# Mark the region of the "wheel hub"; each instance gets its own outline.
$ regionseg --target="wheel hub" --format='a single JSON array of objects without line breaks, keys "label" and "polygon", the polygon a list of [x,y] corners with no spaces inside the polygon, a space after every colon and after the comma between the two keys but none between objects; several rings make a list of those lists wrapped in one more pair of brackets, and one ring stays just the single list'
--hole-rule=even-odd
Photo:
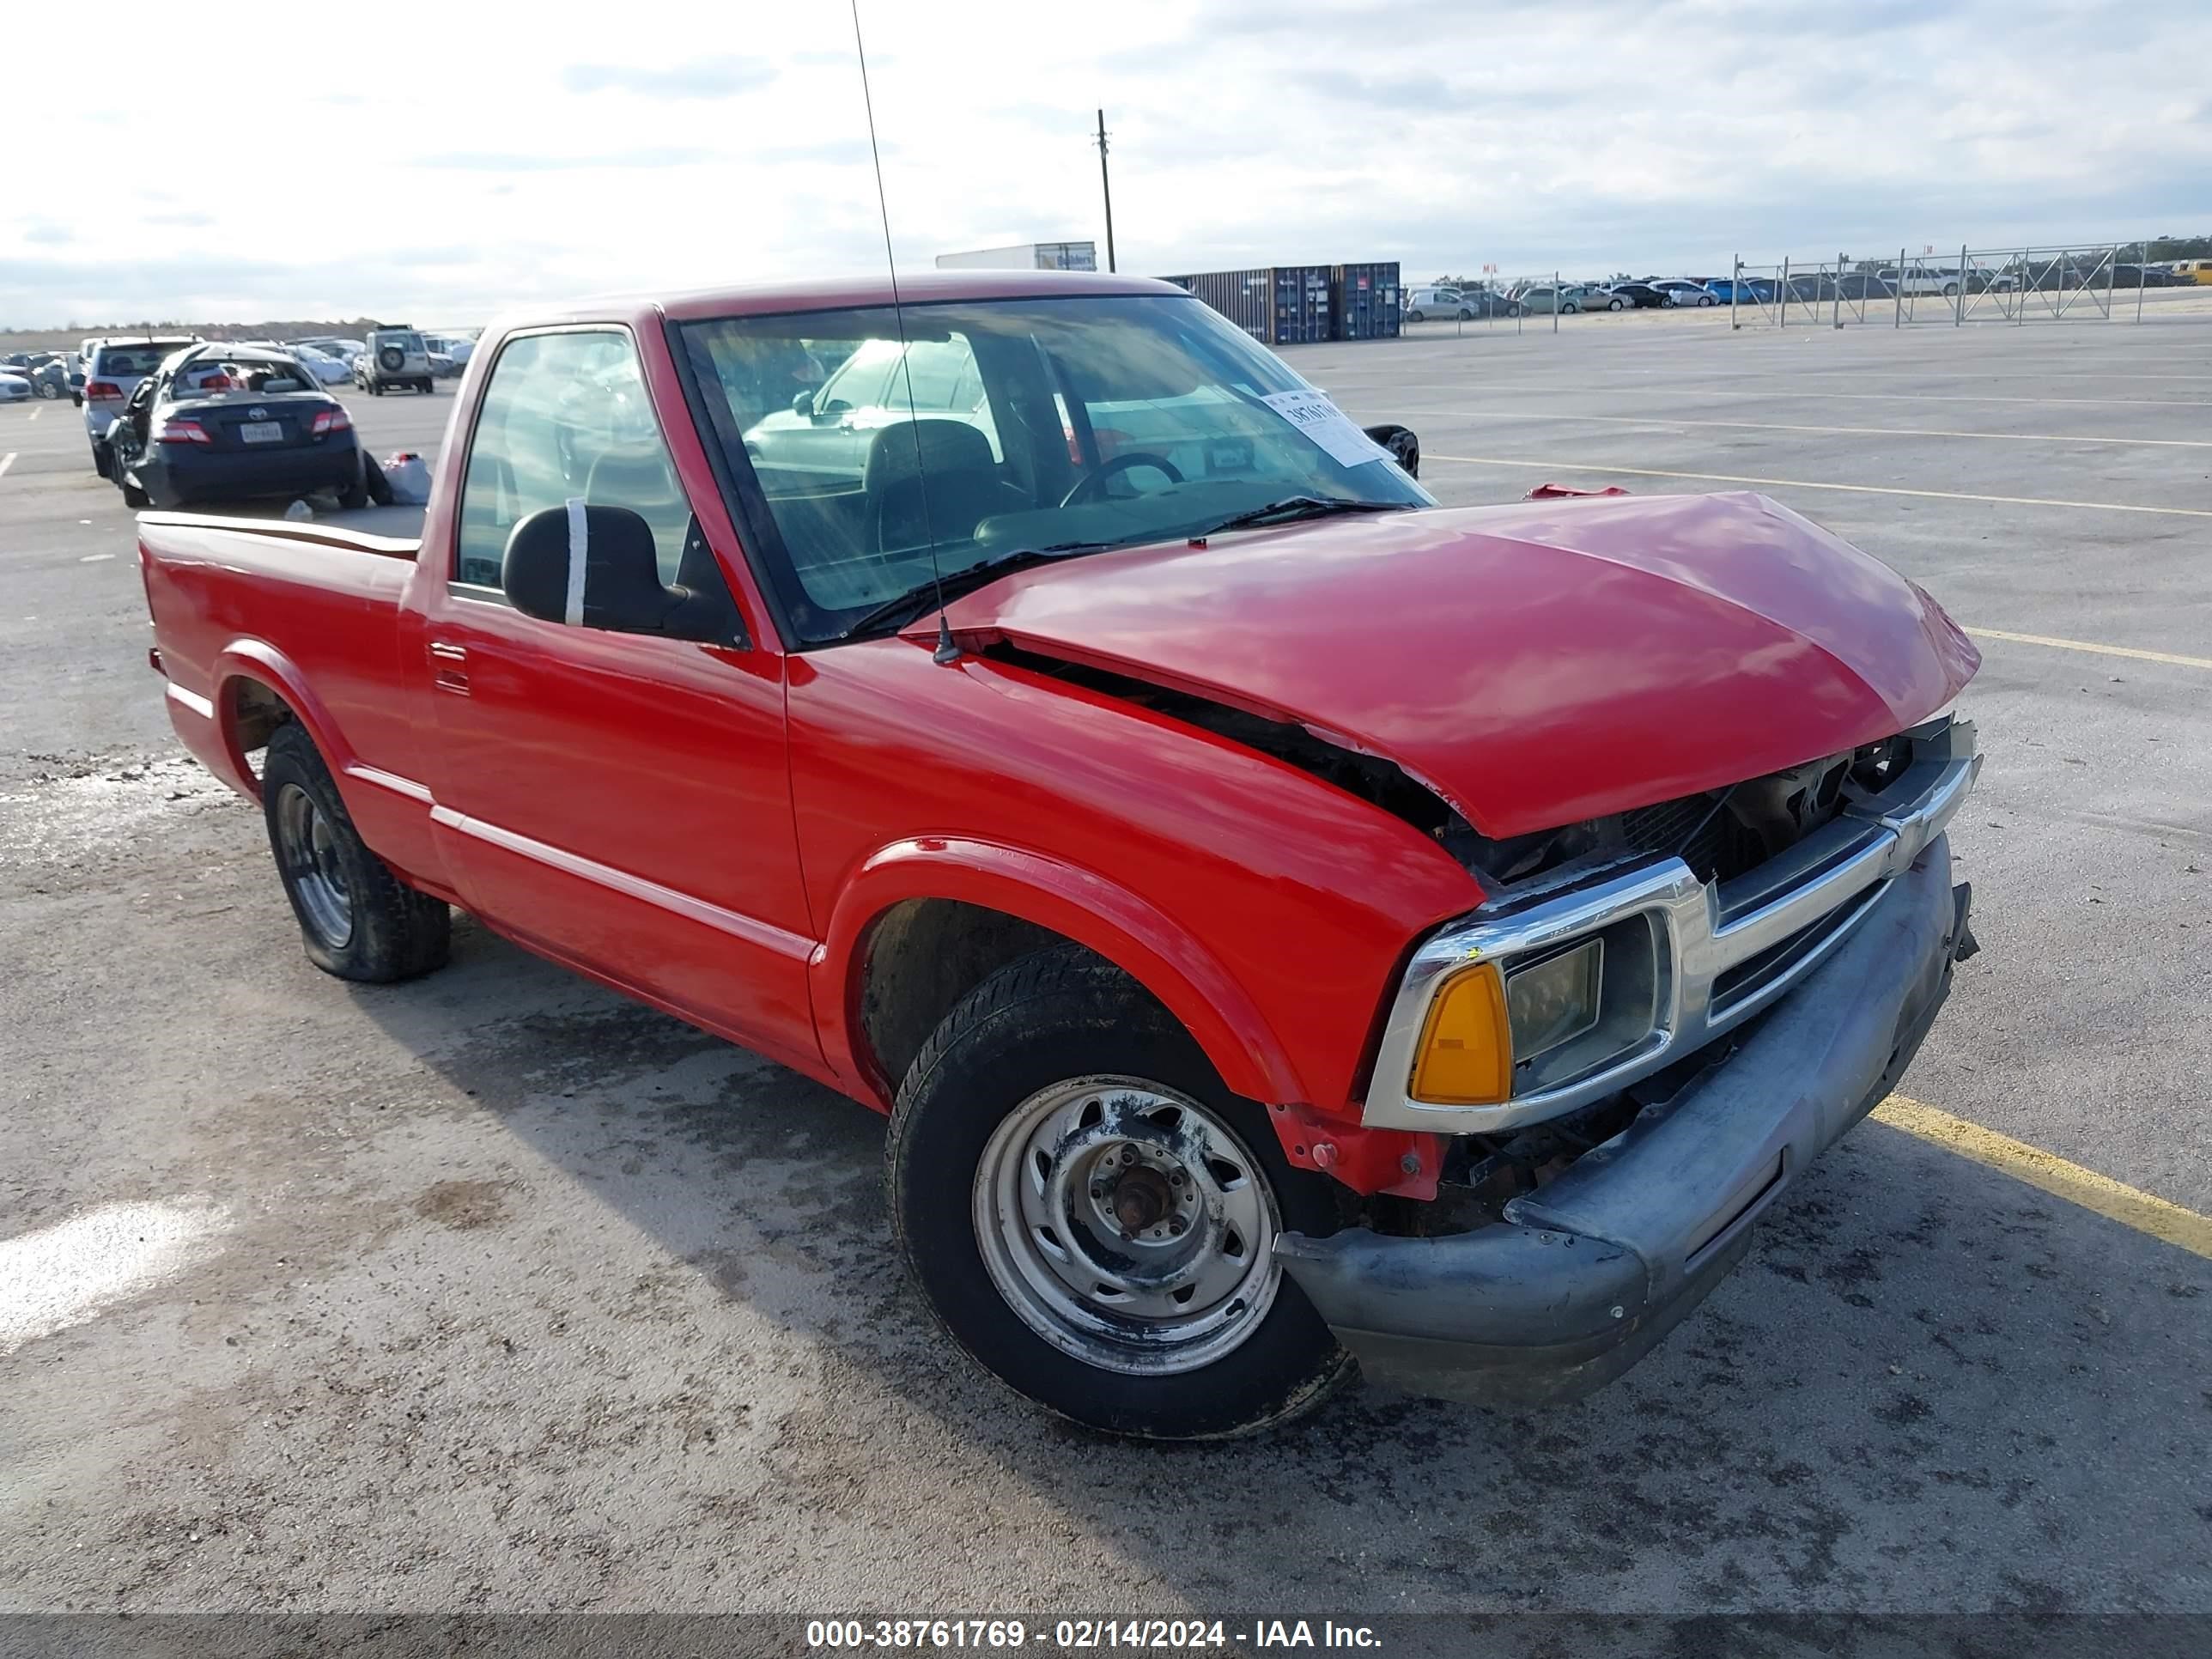
[{"label": "wheel hub", "polygon": [[1095,1365],[1131,1372],[1181,1371],[1209,1363],[1242,1342],[1270,1306],[1280,1275],[1271,1248],[1279,1224],[1273,1195],[1257,1162],[1209,1108],[1156,1084],[1101,1078],[1074,1079],[1044,1089],[1016,1108],[995,1131],[976,1169],[975,1211],[978,1243],[989,1273],[1016,1314],[1054,1345]]}]

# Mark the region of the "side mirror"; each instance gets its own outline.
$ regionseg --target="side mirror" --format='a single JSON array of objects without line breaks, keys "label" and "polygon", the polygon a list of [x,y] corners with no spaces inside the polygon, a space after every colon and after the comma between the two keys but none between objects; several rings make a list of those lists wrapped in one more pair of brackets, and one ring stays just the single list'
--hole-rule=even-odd
[{"label": "side mirror", "polygon": [[1389,452],[1392,459],[1410,477],[1418,477],[1419,461],[1419,446],[1416,435],[1409,429],[1399,424],[1383,424],[1364,428],[1366,436]]},{"label": "side mirror", "polygon": [[726,592],[704,593],[662,585],[653,532],[644,518],[629,508],[571,501],[540,510],[519,521],[510,534],[502,559],[501,587],[514,608],[540,620],[615,632],[654,635],[708,643],[738,643],[743,632]]}]

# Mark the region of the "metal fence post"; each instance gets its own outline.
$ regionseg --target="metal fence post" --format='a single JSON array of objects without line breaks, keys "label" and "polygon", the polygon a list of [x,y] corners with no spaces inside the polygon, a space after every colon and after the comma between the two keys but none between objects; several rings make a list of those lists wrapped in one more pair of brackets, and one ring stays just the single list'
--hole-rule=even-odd
[{"label": "metal fence post", "polygon": [[1898,262],[1894,268],[1896,279],[1893,295],[1894,305],[1893,328],[1901,327],[1903,303],[1906,280],[1905,249],[1901,247]]},{"label": "metal fence post", "polygon": [[2027,297],[2033,277],[2030,264],[2030,250],[2024,246],[2021,257],[2021,277],[2016,288],[2015,325],[2024,325],[2027,309]]},{"label": "metal fence post", "polygon": [[1790,295],[1789,275],[1789,258],[1785,255],[1780,265],[1780,279],[1778,292],[1778,328],[1786,328],[1787,307]]},{"label": "metal fence post", "polygon": [[1741,325],[1738,316],[1743,265],[1741,257],[1737,255],[1733,258],[1730,303],[1732,331],[1740,329]]},{"label": "metal fence post", "polygon": [[1960,257],[1957,274],[1957,292],[1954,297],[1954,326],[1962,325],[1968,280],[1967,260],[1967,246],[1962,243]]},{"label": "metal fence post", "polygon": [[2138,324],[2142,319],[2144,282],[2142,278],[2148,268],[2147,243],[2138,243],[2138,273],[2136,312],[2135,319]]},{"label": "metal fence post", "polygon": [[1838,257],[1832,318],[1832,326],[1839,331],[1843,326],[1840,315],[1841,289],[1846,256],[1840,250]]},{"label": "metal fence post", "polygon": [[1552,286],[1552,331],[1556,336],[1559,328],[1559,318],[1563,303],[1559,273],[1555,267],[1554,281]]}]

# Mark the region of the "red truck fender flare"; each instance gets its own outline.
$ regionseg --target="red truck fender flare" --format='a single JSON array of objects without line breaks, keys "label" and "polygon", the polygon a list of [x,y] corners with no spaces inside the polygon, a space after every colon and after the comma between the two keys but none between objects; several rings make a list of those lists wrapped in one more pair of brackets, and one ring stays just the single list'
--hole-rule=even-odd
[{"label": "red truck fender flare", "polygon": [[307,678],[285,654],[264,641],[248,638],[233,641],[218,653],[209,676],[223,744],[238,775],[230,781],[258,799],[258,781],[239,744],[234,683],[243,678],[258,682],[281,697],[307,730],[341,787],[354,755],[321,700],[309,689]]},{"label": "red truck fender flare", "polygon": [[1267,1104],[1304,1101],[1304,1085],[1255,1003],[1213,956],[1158,908],[1095,872],[1028,849],[965,837],[921,836],[887,844],[864,861],[836,896],[825,941],[811,963],[813,999],[827,1058],[836,1071],[877,1091],[864,1063],[858,1011],[863,946],[869,931],[884,913],[905,900],[936,898],[967,902],[1020,918],[1083,945],[1129,973],[1185,1025],[1232,1091]]}]

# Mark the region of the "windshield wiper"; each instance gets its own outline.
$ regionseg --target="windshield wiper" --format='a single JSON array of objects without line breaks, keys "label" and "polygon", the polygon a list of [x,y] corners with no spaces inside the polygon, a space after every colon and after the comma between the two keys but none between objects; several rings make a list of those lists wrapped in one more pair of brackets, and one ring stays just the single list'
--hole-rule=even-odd
[{"label": "windshield wiper", "polygon": [[846,627],[839,637],[846,640],[906,624],[937,605],[940,593],[947,599],[971,592],[1005,574],[1079,553],[1100,550],[1115,544],[1103,542],[1073,542],[1015,550],[933,578],[880,604]]},{"label": "windshield wiper", "polygon": [[1377,502],[1300,495],[1280,499],[1232,516],[1197,534],[1206,535],[1238,528],[1351,513],[1378,513],[1408,509],[1415,503]]}]

